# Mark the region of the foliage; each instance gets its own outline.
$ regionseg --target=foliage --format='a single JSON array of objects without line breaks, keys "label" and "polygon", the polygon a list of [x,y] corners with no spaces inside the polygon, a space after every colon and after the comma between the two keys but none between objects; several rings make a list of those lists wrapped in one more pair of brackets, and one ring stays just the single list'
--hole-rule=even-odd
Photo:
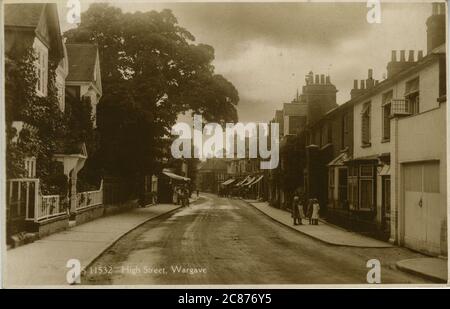
[{"label": "foliage", "polygon": [[100,137],[98,150],[94,156],[96,161],[107,175],[131,177],[150,174],[157,169],[160,159],[164,156],[165,138],[170,135],[170,130],[180,112],[189,111],[203,113],[205,120],[223,122],[237,120],[236,105],[239,99],[237,89],[221,75],[215,75],[213,66],[214,50],[211,46],[193,43],[195,39],[192,34],[178,24],[177,20],[170,10],[128,13],[123,13],[120,9],[104,4],[92,4],[87,11],[82,14],[79,26],[66,32],[67,42],[92,42],[98,45],[101,65],[103,96],[98,106],[97,118]]},{"label": "foliage", "polygon": [[[23,165],[26,157],[32,156],[36,157],[36,177],[41,178],[42,182],[41,188],[44,193],[60,192],[64,183],[53,181],[58,165],[53,159],[53,155],[60,145],[58,144],[66,134],[67,129],[65,116],[58,107],[57,92],[55,85],[55,72],[57,64],[49,60],[48,85],[48,91],[47,96],[43,97],[38,96],[35,89],[37,79],[34,66],[35,57],[32,47],[16,58],[10,56],[6,62],[5,101],[7,132],[7,161],[6,172],[8,178],[14,178],[23,177],[25,172]],[[12,121],[22,121],[28,125],[20,133],[18,137],[15,129],[11,127]],[[12,141],[14,136],[18,142]]]}]

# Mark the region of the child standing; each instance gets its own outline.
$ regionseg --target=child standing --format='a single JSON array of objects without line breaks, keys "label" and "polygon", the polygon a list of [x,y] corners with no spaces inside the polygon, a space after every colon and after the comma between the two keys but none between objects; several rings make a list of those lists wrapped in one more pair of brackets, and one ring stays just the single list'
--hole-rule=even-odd
[{"label": "child standing", "polygon": [[312,207],[311,224],[314,225],[318,225],[319,214],[320,206],[318,201],[315,197],[312,202]]}]

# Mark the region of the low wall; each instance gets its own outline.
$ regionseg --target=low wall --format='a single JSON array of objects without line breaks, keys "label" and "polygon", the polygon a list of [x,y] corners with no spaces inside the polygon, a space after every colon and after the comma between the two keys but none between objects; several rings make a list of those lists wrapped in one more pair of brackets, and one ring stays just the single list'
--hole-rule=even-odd
[{"label": "low wall", "polygon": [[80,224],[91,221],[104,215],[105,211],[105,208],[103,204],[98,205],[84,208],[77,210],[77,212],[75,216],[76,224]]},{"label": "low wall", "polygon": [[67,229],[69,226],[69,216],[66,214],[64,214],[59,216],[52,218],[39,222],[30,222],[29,231],[38,233],[39,238],[42,238],[51,234]]}]

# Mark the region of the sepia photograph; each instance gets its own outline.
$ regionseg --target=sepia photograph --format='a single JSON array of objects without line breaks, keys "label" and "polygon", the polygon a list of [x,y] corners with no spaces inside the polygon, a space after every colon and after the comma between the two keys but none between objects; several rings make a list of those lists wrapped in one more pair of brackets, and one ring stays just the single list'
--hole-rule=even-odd
[{"label": "sepia photograph", "polygon": [[[239,294],[239,289],[305,288],[448,287],[448,132],[446,96],[447,88],[447,23],[448,5],[446,1],[266,1],[34,0],[0,0],[1,121],[1,265],[2,288],[180,288],[177,304],[251,303],[262,304],[276,303],[271,293]],[[188,294],[189,288],[224,288],[237,290],[218,298]]]}]

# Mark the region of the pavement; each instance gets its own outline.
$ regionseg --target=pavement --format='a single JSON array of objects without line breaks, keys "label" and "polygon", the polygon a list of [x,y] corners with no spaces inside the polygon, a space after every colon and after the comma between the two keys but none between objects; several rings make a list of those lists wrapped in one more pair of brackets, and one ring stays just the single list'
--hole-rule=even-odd
[{"label": "pavement", "polygon": [[406,272],[423,277],[434,282],[441,283],[448,283],[448,260],[443,258],[434,258],[430,257],[428,258],[421,258],[401,260],[396,263],[397,268]]},{"label": "pavement", "polygon": [[141,208],[135,208],[129,211],[103,217],[97,219],[48,236],[32,243],[6,251],[6,270],[4,274],[4,282],[6,287],[41,286],[67,285],[66,274],[69,269],[65,264],[71,259],[79,259],[82,270],[92,263],[96,258],[127,233],[148,221],[175,210],[181,206],[177,205],[162,204]]},{"label": "pavement", "polygon": [[[304,225],[300,225],[294,226],[289,212],[272,207],[268,203],[251,200],[245,200],[250,204],[263,213],[275,220],[298,231],[323,242],[331,245],[364,248],[390,248],[394,247],[392,244],[376,240],[344,229],[327,223],[321,220],[317,226],[311,226],[303,219]],[[400,260],[396,262],[396,268],[403,271],[426,279],[438,283],[447,283],[448,277],[448,262],[446,258],[436,258],[423,256],[418,258]]]},{"label": "pavement", "polygon": [[323,242],[332,245],[365,248],[390,248],[394,246],[392,244],[361,235],[357,233],[348,231],[339,227],[320,221],[318,225],[309,225],[307,220],[303,220],[303,225],[294,226],[292,217],[290,212],[285,211],[271,206],[265,202],[256,202],[248,199],[247,202],[263,213],[275,220],[298,231]]},{"label": "pavement", "polygon": [[[395,263],[399,260],[422,257],[406,249],[397,247],[385,248],[364,248],[335,246],[324,243],[289,228],[270,218],[242,200],[225,198],[204,193],[201,200],[166,216],[149,221],[126,235],[107,250],[88,268],[94,271],[88,271],[82,276],[81,285],[123,285],[144,287],[184,285],[204,286],[210,284],[237,284],[241,286],[248,284],[367,284],[367,261],[377,258],[380,262],[381,283],[390,284],[431,284],[429,280],[395,269]],[[97,271],[106,265],[114,265],[110,273]]]}]

